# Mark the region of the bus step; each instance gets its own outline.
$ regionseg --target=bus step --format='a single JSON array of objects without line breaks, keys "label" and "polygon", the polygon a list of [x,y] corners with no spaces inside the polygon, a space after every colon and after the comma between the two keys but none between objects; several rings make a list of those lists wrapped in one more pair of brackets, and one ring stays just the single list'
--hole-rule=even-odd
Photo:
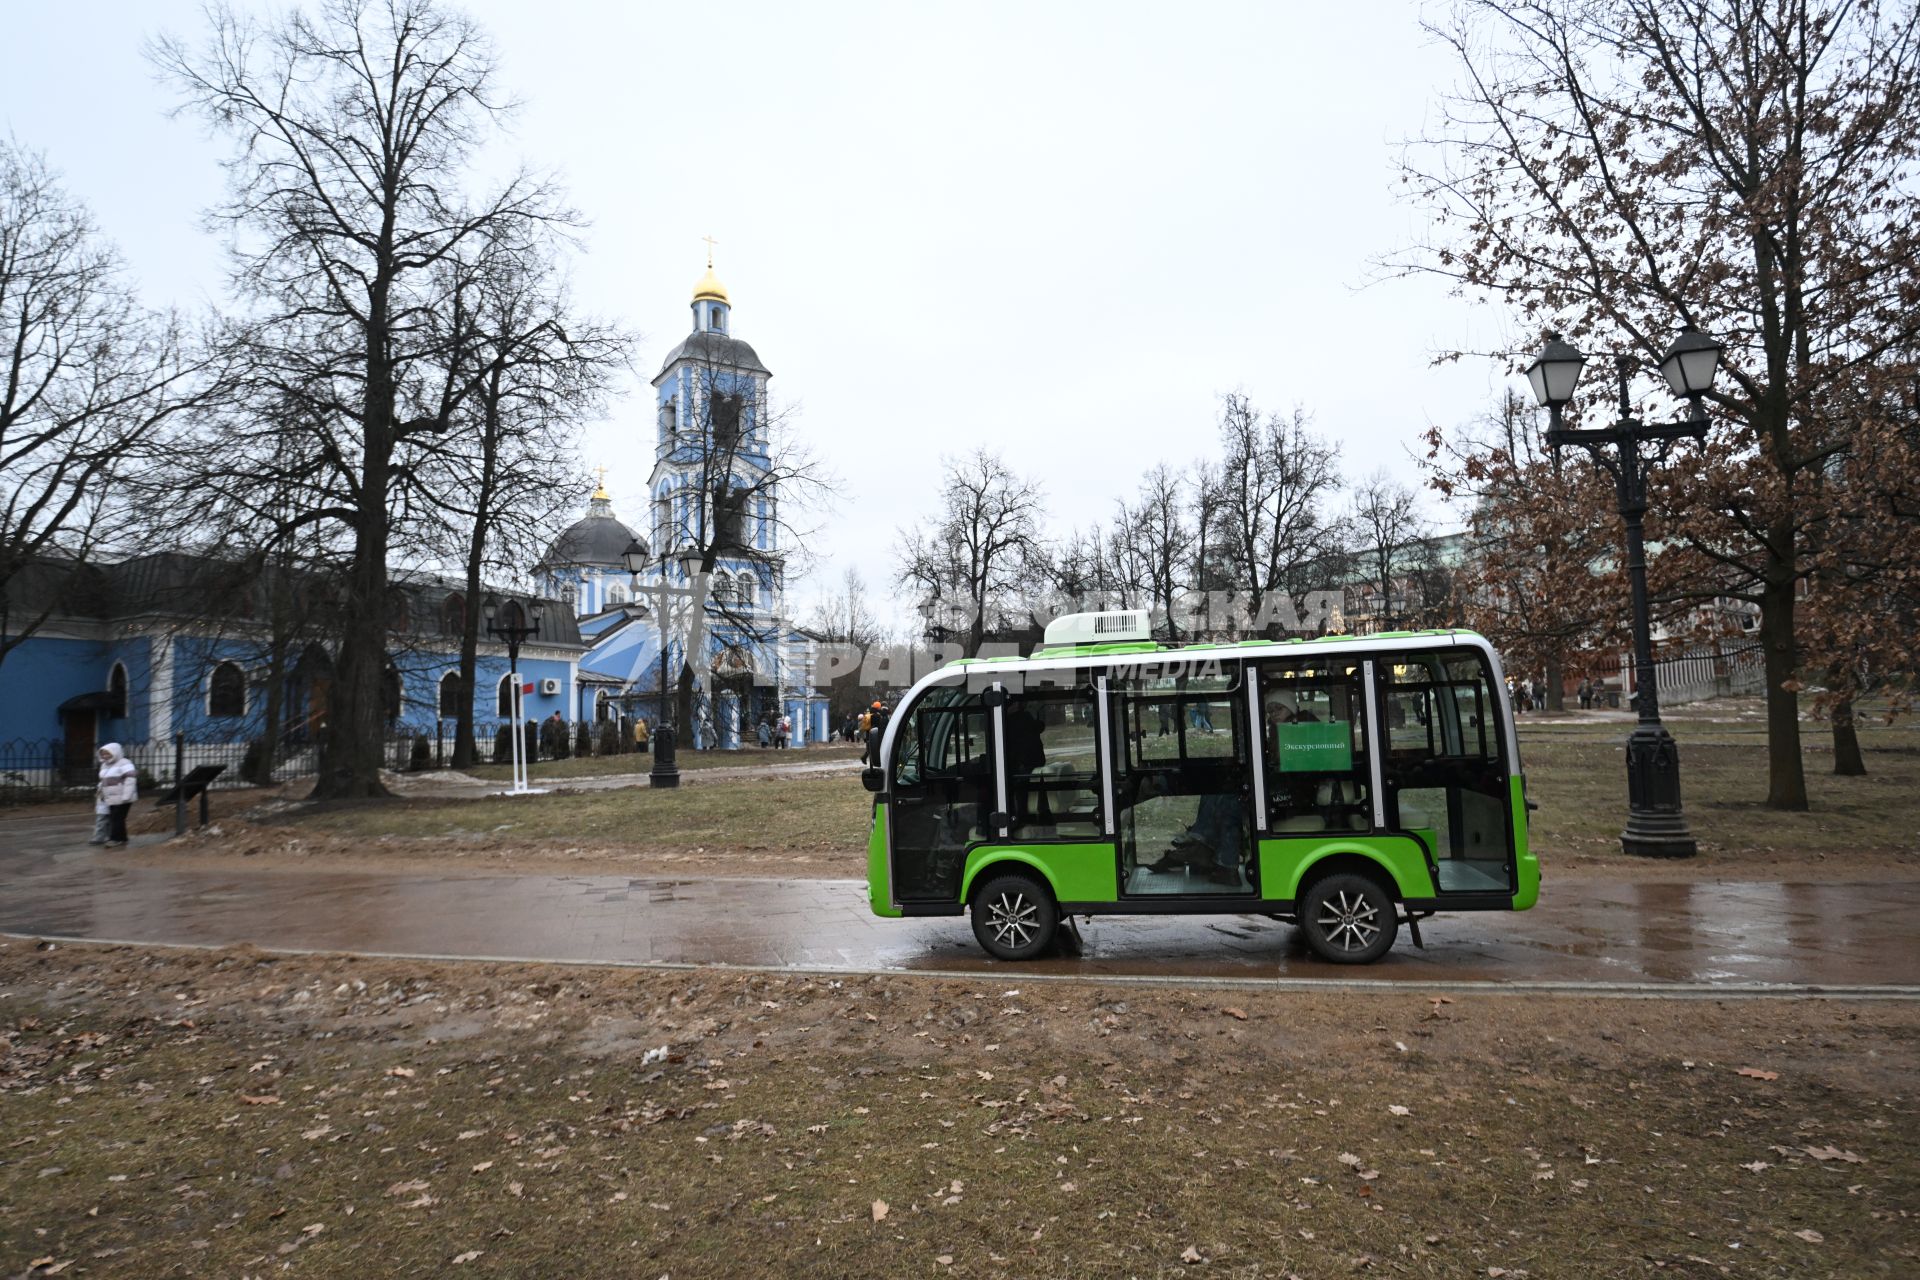
[{"label": "bus step", "polygon": [[1419,921],[1431,915],[1432,913],[1413,914],[1409,913],[1401,918],[1400,923],[1407,926],[1411,938],[1416,948],[1424,950],[1424,944],[1420,930]]}]

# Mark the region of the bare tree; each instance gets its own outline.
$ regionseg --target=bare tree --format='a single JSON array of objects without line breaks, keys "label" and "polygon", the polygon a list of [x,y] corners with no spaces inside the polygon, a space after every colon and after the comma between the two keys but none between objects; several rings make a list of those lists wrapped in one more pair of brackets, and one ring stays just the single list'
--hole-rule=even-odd
[{"label": "bare tree", "polygon": [[610,379],[629,362],[630,338],[616,327],[576,313],[544,239],[512,240],[489,235],[441,262],[444,302],[429,319],[440,331],[441,417],[451,424],[446,435],[424,437],[420,470],[432,479],[423,490],[438,512],[465,578],[466,607],[460,620],[459,697],[454,754],[456,768],[475,762],[474,708],[482,598],[489,570],[510,579],[541,558],[582,495],[575,443],[581,423],[603,410]]},{"label": "bare tree", "polygon": [[1221,563],[1231,575],[1231,588],[1243,597],[1259,631],[1270,635],[1278,630],[1268,608],[1272,596],[1309,585],[1299,574],[1325,563],[1340,546],[1339,521],[1327,510],[1340,482],[1333,446],[1310,431],[1307,414],[1298,408],[1289,416],[1261,412],[1242,392],[1223,395],[1219,427],[1222,451],[1217,480],[1217,504],[1210,513],[1217,528]]},{"label": "bare tree", "polygon": [[1118,563],[1126,567],[1126,586],[1159,617],[1165,619],[1166,639],[1176,643],[1183,639],[1174,603],[1191,581],[1192,563],[1198,544],[1198,525],[1204,517],[1189,501],[1189,483],[1183,473],[1162,462],[1146,473],[1133,503],[1118,503],[1111,540]]},{"label": "bare tree", "polygon": [[[247,310],[245,347],[261,383],[308,406],[294,421],[312,432],[296,471],[313,497],[287,529],[314,522],[332,526],[346,551],[333,699],[316,797],[378,796],[391,599],[387,574],[397,529],[421,502],[414,446],[452,427],[430,376],[414,367],[433,350],[434,266],[478,237],[530,223],[565,221],[548,188],[522,173],[478,200],[463,191],[463,167],[507,104],[495,96],[493,54],[477,26],[432,0],[328,0],[313,14],[300,10],[263,29],[223,7],[213,10],[211,35],[202,49],[162,37],[150,55],[195,111],[237,143],[228,165],[232,195],[221,216],[231,228],[236,287]],[[210,449],[240,461],[280,451],[257,430]],[[244,503],[245,475],[229,467],[210,478],[233,501]]]},{"label": "bare tree", "polygon": [[977,653],[985,640],[991,614],[1003,613],[1009,599],[1020,589],[1042,580],[1045,546],[1041,522],[1043,495],[1038,483],[1015,474],[999,456],[981,447],[965,457],[945,459],[940,510],[927,522],[900,533],[896,548],[899,581],[916,589],[929,602],[965,615],[968,653]]},{"label": "bare tree", "polygon": [[1380,630],[1397,630],[1425,610],[1426,601],[1414,599],[1433,564],[1433,527],[1420,510],[1415,490],[1377,471],[1353,491],[1348,521],[1354,543],[1351,554],[1363,572],[1361,579],[1377,603],[1375,615]]},{"label": "bare tree", "polygon": [[[85,207],[62,188],[42,158],[0,137],[0,326],[6,338],[0,357],[0,660],[37,632],[56,609],[85,559],[100,550],[130,552],[147,531],[129,492],[164,451],[162,432],[174,417],[200,403],[216,387],[210,356],[185,333],[179,320],[144,308],[127,282],[118,252],[102,238]],[[8,586],[29,569],[41,576],[37,588],[16,602]]]},{"label": "bare tree", "polygon": [[[818,600],[807,626],[823,644],[840,647],[856,657],[875,651],[887,643],[886,631],[869,606],[865,580],[856,569],[847,568],[838,589]],[[857,667],[851,667],[832,681],[829,694],[831,723],[837,726],[864,706],[867,700]]]},{"label": "bare tree", "polygon": [[1728,343],[1727,375],[1713,395],[1715,429],[1694,457],[1657,478],[1653,512],[1672,514],[1663,539],[1696,562],[1689,591],[1700,602],[1730,596],[1758,608],[1766,678],[1770,807],[1807,808],[1798,712],[1802,634],[1796,621],[1815,527],[1859,490],[1821,483],[1859,419],[1848,410],[1859,384],[1911,378],[1920,326],[1920,226],[1911,211],[1920,148],[1920,10],[1840,0],[1465,0],[1429,30],[1453,52],[1465,78],[1436,135],[1410,151],[1403,167],[1411,190],[1433,212],[1438,234],[1393,265],[1438,274],[1514,308],[1531,336],[1552,323],[1588,343],[1648,364],[1659,360],[1677,324],[1694,324]]}]

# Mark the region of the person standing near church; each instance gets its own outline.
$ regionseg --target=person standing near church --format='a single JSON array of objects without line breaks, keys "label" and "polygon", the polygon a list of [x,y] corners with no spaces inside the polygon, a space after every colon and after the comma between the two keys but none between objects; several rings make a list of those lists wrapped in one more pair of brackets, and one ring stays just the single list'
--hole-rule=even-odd
[{"label": "person standing near church", "polygon": [[137,797],[137,767],[127,758],[121,745],[117,743],[108,743],[99,748],[98,757],[100,763],[96,799],[108,807],[109,829],[105,843],[110,847],[125,847],[128,843],[127,814]]}]

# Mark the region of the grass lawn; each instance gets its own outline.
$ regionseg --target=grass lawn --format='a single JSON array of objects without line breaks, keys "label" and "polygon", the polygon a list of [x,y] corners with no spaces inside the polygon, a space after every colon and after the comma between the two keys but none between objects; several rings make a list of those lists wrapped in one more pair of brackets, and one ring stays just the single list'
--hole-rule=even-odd
[{"label": "grass lawn", "polygon": [[[859,761],[863,749],[850,743],[783,750],[753,748],[725,751],[677,751],[676,766],[683,771],[735,767],[780,766]],[[634,753],[609,756],[572,757],[557,761],[537,761],[531,767],[536,786],[541,780],[647,774],[653,767],[654,756],[650,753]],[[511,765],[477,765],[462,772],[490,781],[511,779]]]},{"label": "grass lawn", "polygon": [[0,1272],[23,1275],[456,1275],[621,1277],[898,1276],[1897,1276],[1920,1270],[1920,1119],[1914,1104],[1920,1009],[1899,1004],[1609,1001],[1489,996],[1302,995],[1070,983],[616,971],[113,950],[0,941],[0,1082],[8,1124],[0,1158]]},{"label": "grass lawn", "polygon": [[[1907,863],[1920,872],[1920,734],[1909,728],[1868,728],[1861,733],[1869,773],[1863,778],[1835,778],[1827,738],[1819,731],[1806,735],[1805,767],[1812,808],[1805,813],[1783,813],[1764,808],[1767,779],[1766,738],[1761,727],[1683,719],[1670,724],[1679,746],[1686,817],[1702,849],[1695,867],[1723,871],[1770,866],[1787,877],[1813,859]],[[1522,721],[1521,748],[1531,799],[1541,805],[1533,820],[1533,841],[1544,857],[1573,867],[1606,862],[1646,866],[1619,853],[1618,835],[1625,818],[1625,738],[1631,724],[1530,725]]]}]

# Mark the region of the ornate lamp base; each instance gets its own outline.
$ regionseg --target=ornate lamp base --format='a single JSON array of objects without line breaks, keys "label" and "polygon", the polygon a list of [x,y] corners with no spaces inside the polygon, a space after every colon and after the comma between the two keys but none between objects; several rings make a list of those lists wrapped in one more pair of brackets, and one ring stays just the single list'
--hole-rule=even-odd
[{"label": "ornate lamp base", "polygon": [[1621,835],[1622,850],[1629,855],[1660,858],[1694,857],[1699,852],[1685,820],[1681,801],[1677,744],[1660,722],[1640,723],[1629,736],[1626,746],[1630,816]]},{"label": "ornate lamp base", "polygon": [[649,786],[656,788],[676,788],[680,783],[680,772],[676,765],[676,735],[672,726],[661,726],[656,731],[653,738],[654,762],[649,775]]}]

